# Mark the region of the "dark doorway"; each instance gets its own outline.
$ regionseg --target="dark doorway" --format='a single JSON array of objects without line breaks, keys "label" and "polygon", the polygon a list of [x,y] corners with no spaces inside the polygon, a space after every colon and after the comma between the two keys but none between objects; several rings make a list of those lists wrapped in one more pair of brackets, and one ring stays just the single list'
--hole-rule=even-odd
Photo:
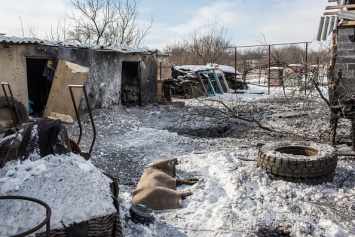
[{"label": "dark doorway", "polygon": [[122,62],[122,75],[121,96],[121,102],[123,105],[130,106],[141,105],[141,100],[140,79],[140,71],[139,62]]},{"label": "dark doorway", "polygon": [[26,58],[27,74],[28,97],[29,101],[29,112],[31,116],[38,117],[42,117],[44,109],[47,102],[48,97],[51,87],[54,76],[54,61],[51,59],[36,59]]}]

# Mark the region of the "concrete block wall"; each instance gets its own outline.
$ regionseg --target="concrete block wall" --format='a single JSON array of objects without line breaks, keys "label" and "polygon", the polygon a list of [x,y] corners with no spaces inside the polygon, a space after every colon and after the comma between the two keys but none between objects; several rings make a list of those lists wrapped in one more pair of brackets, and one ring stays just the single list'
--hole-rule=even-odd
[{"label": "concrete block wall", "polygon": [[339,70],[340,68],[342,72],[342,76],[339,84],[336,91],[336,96],[341,100],[345,100],[355,94],[355,27],[348,28],[339,28],[337,38],[337,53],[335,65],[335,76],[337,79]]}]

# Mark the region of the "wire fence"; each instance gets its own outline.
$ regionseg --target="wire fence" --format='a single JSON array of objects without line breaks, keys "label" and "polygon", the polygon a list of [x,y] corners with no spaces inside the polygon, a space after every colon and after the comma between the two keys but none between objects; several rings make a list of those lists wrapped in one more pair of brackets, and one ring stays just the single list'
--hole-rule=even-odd
[{"label": "wire fence", "polygon": [[[250,84],[256,84],[262,86],[267,86],[269,95],[271,91],[270,87],[290,87],[297,88],[305,93],[315,82],[321,84],[327,84],[326,75],[327,69],[326,65],[329,61],[329,55],[327,50],[322,50],[318,51],[310,48],[310,42],[296,42],[298,43],[267,44],[240,46],[231,47],[226,50],[226,56],[217,63],[233,67],[237,78],[241,79]],[[159,62],[158,80],[162,80],[171,77],[171,68],[176,65],[168,58]],[[186,64],[190,63],[186,60]]]}]

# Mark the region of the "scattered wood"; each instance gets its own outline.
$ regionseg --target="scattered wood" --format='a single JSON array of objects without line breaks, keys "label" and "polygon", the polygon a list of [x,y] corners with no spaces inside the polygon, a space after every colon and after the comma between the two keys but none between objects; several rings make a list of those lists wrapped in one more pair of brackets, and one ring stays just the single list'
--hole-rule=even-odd
[{"label": "scattered wood", "polygon": [[328,12],[324,12],[323,15],[337,15],[338,13],[338,11],[332,11]]},{"label": "scattered wood", "polygon": [[271,115],[272,118],[287,118],[298,117],[305,116],[309,115],[308,112],[300,111],[289,111],[291,112],[286,112],[276,113]]},{"label": "scattered wood", "polygon": [[256,159],[252,159],[242,158],[238,158],[239,160],[246,161],[258,161]]},{"label": "scattered wood", "polygon": [[346,5],[342,5],[340,6],[338,5],[330,6],[326,6],[325,10],[328,10],[341,9],[345,7],[350,9],[354,9],[355,8],[355,4],[350,4]]},{"label": "scattered wood", "polygon": [[[336,153],[337,157],[346,156],[344,157],[351,157],[351,159],[355,158],[355,151],[339,151]],[[346,158],[348,159],[350,158]]]}]

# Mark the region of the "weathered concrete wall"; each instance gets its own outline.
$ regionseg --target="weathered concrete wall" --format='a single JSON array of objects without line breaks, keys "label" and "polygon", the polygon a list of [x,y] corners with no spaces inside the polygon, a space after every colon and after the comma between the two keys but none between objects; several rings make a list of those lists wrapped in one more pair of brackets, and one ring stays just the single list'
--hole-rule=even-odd
[{"label": "weathered concrete wall", "polygon": [[[10,45],[8,49],[4,45],[0,45],[0,80],[5,81],[10,83],[16,98],[28,106],[27,78],[26,67],[26,57],[37,57],[58,58],[90,68],[88,79],[86,85],[91,108],[110,108],[117,104],[121,104],[121,88],[122,66],[122,61],[140,62],[141,66],[141,91],[142,105],[146,105],[150,103],[154,103],[156,99],[157,65],[156,59],[151,55],[143,55],[136,53],[126,53],[126,54],[110,51],[100,51],[89,49],[27,45]],[[83,99],[80,108],[85,109],[84,103]],[[0,95],[3,94],[1,89]]]},{"label": "weathered concrete wall", "polygon": [[[126,54],[109,51],[97,51],[90,49],[73,49],[61,48],[58,53],[58,58],[60,58],[74,63],[89,67],[90,69],[89,76],[86,84],[88,95],[91,100],[90,106],[93,108],[110,108],[115,105],[121,104],[121,91],[122,69],[122,61],[136,62],[140,62],[141,66],[141,89],[142,105],[146,105],[155,102],[156,94],[157,72],[157,63],[155,58],[151,55],[145,56],[135,53],[128,53]],[[84,104],[82,103],[81,108],[84,109]]]},{"label": "weathered concrete wall", "polygon": [[[58,54],[58,58],[91,68],[90,69],[86,86],[91,108],[110,108],[114,105],[120,103],[121,68],[121,55],[117,53],[109,51],[110,52],[99,52],[89,49],[76,49],[60,48]],[[84,104],[82,99],[81,109],[85,108]]]},{"label": "weathered concrete wall", "polygon": [[[348,99],[351,95],[355,95],[355,28],[354,27],[350,28],[338,28],[337,45],[337,53],[335,67],[335,78],[341,77],[339,85],[337,86],[336,95],[340,100]],[[341,75],[338,73],[341,72]]]},{"label": "weathered concrete wall", "polygon": [[[0,82],[7,82],[11,87],[11,89],[15,98],[16,99],[24,104],[28,110],[28,100],[27,79],[26,62],[26,58],[37,57],[49,58],[54,56],[44,50],[42,47],[31,45],[4,45],[0,44]],[[0,96],[5,96],[1,87],[0,92]]]}]

